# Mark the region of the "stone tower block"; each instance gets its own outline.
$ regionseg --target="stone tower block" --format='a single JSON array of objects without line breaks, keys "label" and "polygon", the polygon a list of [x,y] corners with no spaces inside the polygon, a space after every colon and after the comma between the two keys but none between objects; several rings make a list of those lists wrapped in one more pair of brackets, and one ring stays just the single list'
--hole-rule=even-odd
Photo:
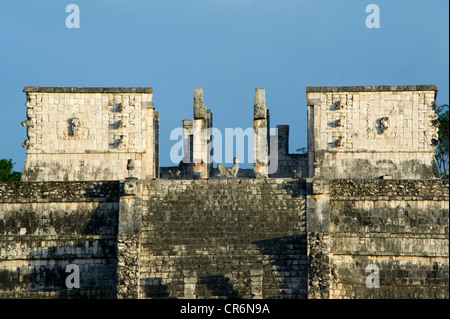
[{"label": "stone tower block", "polygon": [[427,179],[435,177],[435,144],[437,137],[437,127],[434,120],[438,117],[435,112],[437,88],[433,85],[414,85],[410,86],[307,87],[308,121],[308,157],[309,177],[320,176],[327,178],[345,178],[368,179],[386,176],[397,179]]},{"label": "stone tower block", "polygon": [[204,103],[203,92],[203,88],[194,88],[194,109],[193,132],[193,174],[195,179],[206,179],[212,175],[212,165],[213,161],[212,156],[212,138],[211,134],[212,130],[212,114],[211,110],[207,109]]},{"label": "stone tower block", "polygon": [[268,176],[269,153],[270,151],[269,147],[270,143],[270,116],[269,111],[266,106],[265,95],[265,89],[257,88],[255,90],[254,113],[253,127],[254,131],[254,173],[257,178],[261,177],[263,178]]},{"label": "stone tower block", "polygon": [[152,88],[87,88],[65,87],[25,87],[26,94],[27,120],[22,123],[27,129],[28,138],[22,145],[27,148],[27,155],[22,177],[22,181],[80,181],[103,180],[121,180],[128,176],[127,167],[128,160],[132,160],[134,164],[132,175],[140,179],[148,179],[157,178],[159,173],[159,115],[154,109]]}]

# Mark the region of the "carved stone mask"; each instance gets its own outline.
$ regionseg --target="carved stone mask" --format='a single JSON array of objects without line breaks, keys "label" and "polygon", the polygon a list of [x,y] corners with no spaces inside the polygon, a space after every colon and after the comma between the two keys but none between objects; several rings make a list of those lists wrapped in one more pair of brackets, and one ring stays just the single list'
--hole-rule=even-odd
[{"label": "carved stone mask", "polygon": [[385,131],[389,126],[389,119],[388,117],[384,117],[380,119],[380,129],[381,127],[382,131]]},{"label": "carved stone mask", "polygon": [[78,136],[80,130],[81,122],[77,117],[71,119],[71,127],[72,135],[74,136]]}]

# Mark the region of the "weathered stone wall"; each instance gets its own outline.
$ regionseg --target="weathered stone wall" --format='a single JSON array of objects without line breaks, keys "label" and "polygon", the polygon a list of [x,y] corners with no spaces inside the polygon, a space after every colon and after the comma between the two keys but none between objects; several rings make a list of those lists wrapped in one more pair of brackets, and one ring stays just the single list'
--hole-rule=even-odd
[{"label": "weathered stone wall", "polygon": [[157,177],[159,164],[158,143],[159,118],[153,107],[153,90],[149,88],[65,88],[27,87],[23,90],[27,93],[27,120],[21,124],[27,127],[27,139],[23,145],[27,150],[27,156],[22,176],[22,181],[76,181],[99,180],[119,180],[128,176],[127,167],[128,158],[134,160],[134,176],[144,179]]},{"label": "weathered stone wall", "polygon": [[[438,180],[419,181],[391,180],[333,180],[329,184],[330,198],[329,216],[330,220],[330,298],[449,298],[449,293],[449,248],[449,202],[448,181]],[[379,288],[370,288],[366,286],[366,281],[370,273],[365,270],[368,265],[376,265],[379,270]]]},{"label": "weathered stone wall", "polygon": [[[183,169],[187,166],[180,165],[178,166],[164,167],[160,167],[160,179],[192,179],[194,178],[192,174],[189,175],[188,169]],[[240,179],[243,178],[255,178],[254,169],[244,169],[240,168],[237,174],[236,178]],[[220,174],[220,170],[216,167],[211,169],[212,178],[216,178]],[[179,178],[173,175],[174,174],[176,175],[179,170],[180,172]],[[225,165],[225,167],[230,168],[232,165]],[[169,171],[171,171],[172,175],[171,174]]]},{"label": "weathered stone wall", "polygon": [[432,86],[387,86],[365,87],[307,87],[308,124],[309,176],[321,176],[327,178],[376,178],[380,176],[387,175],[397,178],[422,179],[433,178],[435,174],[434,153],[437,140],[437,114],[435,113],[437,88]]},{"label": "weathered stone wall", "polygon": [[268,175],[272,178],[291,178],[295,175],[305,178],[308,177],[308,154],[293,154],[289,153],[289,125],[277,125],[276,130],[276,135],[271,137],[270,160],[276,162],[276,171]]},{"label": "weathered stone wall", "polygon": [[140,298],[306,298],[306,277],[305,184],[303,180],[281,179],[258,180],[254,179],[242,179],[238,180],[170,180],[148,181],[142,184],[144,204],[140,250]]},{"label": "weathered stone wall", "polygon": [[[117,236],[119,201],[119,182],[74,182],[70,183],[60,182],[10,182],[0,184],[0,298],[116,298],[117,244]],[[80,288],[67,289],[66,278],[72,273],[65,270],[70,263],[79,266]]]},{"label": "weathered stone wall", "polygon": [[[449,182],[441,180],[362,180],[276,179],[142,180],[128,178],[123,182],[16,182],[0,183],[0,298],[252,298],[448,298],[448,268]],[[70,263],[80,267],[80,288],[67,289],[65,282],[68,275],[66,268]],[[379,267],[380,288],[370,288],[366,286],[368,265]]]}]

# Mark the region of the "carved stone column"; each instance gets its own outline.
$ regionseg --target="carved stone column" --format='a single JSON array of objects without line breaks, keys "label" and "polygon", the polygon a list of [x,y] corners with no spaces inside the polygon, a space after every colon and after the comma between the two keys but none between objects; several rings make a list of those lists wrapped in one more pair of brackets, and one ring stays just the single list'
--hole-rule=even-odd
[{"label": "carved stone column", "polygon": [[117,244],[118,263],[117,266],[117,298],[124,299],[128,298],[137,299],[139,292],[139,261],[140,239],[142,212],[142,199],[140,195],[138,182],[138,178],[127,178],[121,184],[121,195],[119,205],[119,218]]},{"label": "carved stone column", "polygon": [[270,136],[269,131],[269,112],[266,106],[265,99],[265,89],[255,89],[254,116],[253,126],[254,130],[254,171],[256,178],[266,178],[268,175],[269,149],[269,140]]},{"label": "carved stone column", "polygon": [[199,179],[205,179],[209,177],[210,170],[207,168],[210,168],[209,162],[211,159],[208,150],[208,144],[211,140],[211,136],[207,136],[212,132],[208,128],[212,122],[212,112],[206,108],[204,104],[203,93],[203,88],[194,88],[194,112],[193,135],[193,168],[194,178]]},{"label": "carved stone column", "polygon": [[307,246],[307,262],[308,284],[307,289],[308,299],[328,299],[330,295],[331,268],[330,263],[330,206],[329,181],[319,178],[306,178],[307,186],[306,216]]}]

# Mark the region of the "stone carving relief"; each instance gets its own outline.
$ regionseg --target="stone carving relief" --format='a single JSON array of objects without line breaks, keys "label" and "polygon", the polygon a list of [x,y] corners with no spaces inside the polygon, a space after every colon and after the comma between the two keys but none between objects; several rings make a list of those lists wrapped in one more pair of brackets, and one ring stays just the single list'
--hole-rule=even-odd
[{"label": "stone carving relief", "polygon": [[219,173],[217,176],[217,177],[236,178],[239,170],[239,159],[236,157],[233,162],[235,164],[230,168],[224,167],[223,165],[219,164],[218,165]]},{"label": "stone carving relief", "polygon": [[134,119],[135,115],[133,112],[133,121],[129,120],[131,113],[129,115],[126,111],[126,105],[134,107],[137,99],[133,96],[128,96],[128,98],[123,96],[119,96],[110,96],[108,103],[110,107],[108,130],[115,130],[109,134],[109,140],[108,144],[110,149],[115,149],[122,150],[128,148],[128,141],[129,139],[126,130],[129,129],[129,123],[133,127],[135,123]]},{"label": "stone carving relief", "polygon": [[[61,112],[63,111],[57,113],[56,118],[56,123],[54,133],[56,133],[57,139],[70,140],[85,139],[90,138],[90,129],[86,125],[82,126],[83,122],[80,115]],[[35,121],[35,126],[39,126],[41,121],[38,117]]]},{"label": "stone carving relief", "polygon": [[194,91],[194,119],[206,119],[207,117],[207,109],[204,103],[203,93],[203,89],[201,88],[195,88]]},{"label": "stone carving relief", "polygon": [[324,183],[322,179],[314,179],[311,186],[312,186],[312,193],[315,194],[323,194],[324,192]]},{"label": "stone carving relief", "polygon": [[175,179],[179,180],[181,177],[181,171],[179,170],[175,171],[177,172],[175,173],[174,174],[172,170],[168,170],[169,175],[168,179],[171,180]]},{"label": "stone carving relief", "polygon": [[382,117],[382,119],[381,117],[379,121],[380,123],[380,128],[382,132],[385,132],[389,127],[389,117]]},{"label": "stone carving relief", "polygon": [[120,149],[125,149],[127,147],[128,141],[128,136],[125,134],[121,134],[119,137],[117,148]]},{"label": "stone carving relief", "polygon": [[133,159],[128,159],[127,164],[128,177],[130,178],[133,177],[133,172],[135,168]]},{"label": "stone carving relief", "polygon": [[436,113],[432,113],[434,114],[430,115],[431,123],[434,127],[439,127],[440,124],[439,119],[439,115]]},{"label": "stone carving relief", "polygon": [[266,118],[266,114],[267,110],[263,106],[255,104],[254,107],[254,118],[256,119],[263,118],[261,119]]},{"label": "stone carving relief", "polygon": [[340,101],[336,101],[333,105],[333,106],[335,110],[339,110],[343,109],[343,106]]},{"label": "stone carving relief", "polygon": [[118,97],[116,97],[114,98],[109,100],[107,105],[111,107],[110,111],[115,112],[119,112],[119,113],[124,111],[124,106],[123,104]]},{"label": "stone carving relief", "polygon": [[76,117],[74,117],[70,119],[70,125],[69,132],[71,136],[78,136],[80,135],[81,123],[80,119]]},{"label": "stone carving relief", "polygon": [[129,98],[129,106],[135,106],[136,99],[135,98],[135,97],[130,95]]},{"label": "stone carving relief", "polygon": [[33,107],[35,103],[34,103],[35,101],[35,96],[33,96],[34,98],[34,100],[31,95],[27,95],[27,100],[25,104],[28,109]]},{"label": "stone carving relief", "polygon": [[344,138],[343,136],[339,136],[336,140],[335,143],[336,147],[343,147],[345,143],[344,142]]},{"label": "stone carving relief", "polygon": [[[136,122],[135,120],[136,116],[135,112],[130,112],[128,118],[128,123],[133,127],[135,126]],[[125,127],[126,127],[126,125],[122,126]]]},{"label": "stone carving relief", "polygon": [[439,144],[439,137],[437,133],[435,133],[433,135],[432,134],[431,145],[436,146]]},{"label": "stone carving relief", "polygon": [[25,104],[27,108],[27,120],[20,122],[22,126],[27,128],[27,139],[22,143],[22,147],[26,148],[30,148],[35,144],[30,141],[30,140],[35,138],[36,136],[36,130],[35,132],[34,127],[36,124],[36,116],[35,112],[34,107],[36,104],[37,96],[35,95],[27,95],[27,100]]},{"label": "stone carving relief", "polygon": [[36,104],[36,95],[27,95],[27,100],[25,104],[27,108],[27,120],[20,122],[22,126],[27,128],[27,139],[22,143],[22,147],[24,148],[28,148],[32,147],[35,143],[30,142],[30,137],[35,137],[35,130],[33,129],[36,123],[35,119],[36,115],[34,109],[33,109]]},{"label": "stone carving relief", "polygon": [[22,147],[25,148],[29,148],[33,146],[33,142],[32,144],[28,138],[27,140],[26,140],[22,143]]},{"label": "stone carving relief", "polygon": [[375,139],[376,138],[376,134],[374,130],[373,129],[369,127],[369,128],[366,129],[367,137],[371,139]]},{"label": "stone carving relief", "polygon": [[41,107],[42,107],[42,103],[43,103],[42,99],[42,95],[37,95],[36,98],[36,106]]},{"label": "stone carving relief", "polygon": [[431,105],[431,108],[435,111],[437,111],[438,107],[437,102],[436,101],[432,101],[430,107]]},{"label": "stone carving relief", "polygon": [[255,91],[254,112],[254,119],[266,119],[267,117],[267,109],[265,99],[265,90],[263,89],[256,89]]},{"label": "stone carving relief", "polygon": [[126,149],[128,145],[128,135],[126,134],[109,134],[109,142],[108,142],[110,150],[111,149]]},{"label": "stone carving relief", "polygon": [[294,174],[293,178],[296,179],[300,179],[302,175],[302,171],[300,171],[296,172],[298,171],[294,169],[293,172],[293,176]]},{"label": "stone carving relief", "polygon": [[137,178],[131,177],[133,178],[126,178],[124,182],[122,184],[121,182],[121,187],[122,195],[126,195],[124,196],[131,195],[136,195],[137,185]]},{"label": "stone carving relief", "polygon": [[29,118],[25,121],[21,122],[21,125],[24,127],[32,127],[34,126],[34,122],[33,119]]},{"label": "stone carving relief", "polygon": [[128,115],[126,114],[109,113],[109,129],[111,130],[115,130],[123,128],[126,128],[129,121],[128,120]]}]

